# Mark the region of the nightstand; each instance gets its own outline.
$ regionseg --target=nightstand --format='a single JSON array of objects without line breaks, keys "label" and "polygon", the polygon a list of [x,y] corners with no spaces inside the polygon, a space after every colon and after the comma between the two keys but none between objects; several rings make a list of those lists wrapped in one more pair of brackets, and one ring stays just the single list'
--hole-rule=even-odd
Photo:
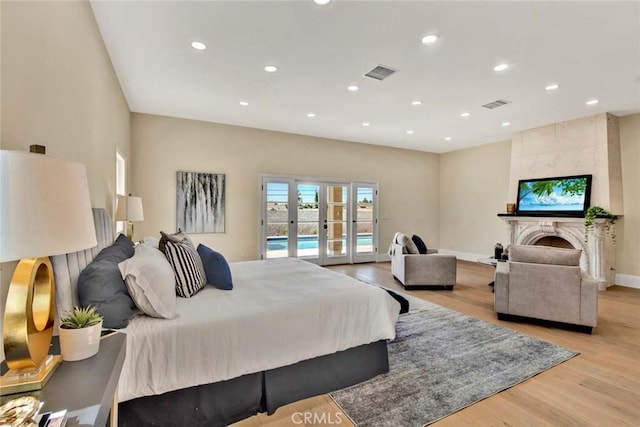
[{"label": "nightstand", "polygon": [[[110,426],[117,427],[117,387],[126,352],[126,335],[122,333],[114,333],[101,339],[100,350],[95,356],[81,361],[71,362],[62,362],[44,388],[38,392],[28,393],[35,396],[44,403],[41,412],[67,410],[67,427],[84,426],[106,426],[111,411]],[[58,338],[54,337],[52,343],[52,354],[59,354]],[[3,372],[6,368],[6,364],[2,362]]]}]

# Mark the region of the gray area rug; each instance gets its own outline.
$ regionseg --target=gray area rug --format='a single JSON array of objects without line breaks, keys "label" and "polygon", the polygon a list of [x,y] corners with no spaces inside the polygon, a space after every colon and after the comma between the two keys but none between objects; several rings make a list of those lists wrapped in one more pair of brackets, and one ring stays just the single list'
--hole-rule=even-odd
[{"label": "gray area rug", "polygon": [[429,424],[494,394],[513,386],[578,354],[562,347],[517,333],[433,304],[422,301],[419,308],[401,316],[397,324],[397,338],[388,344],[390,372],[349,388],[335,392],[330,395],[353,422],[360,427],[373,426],[413,427]]}]

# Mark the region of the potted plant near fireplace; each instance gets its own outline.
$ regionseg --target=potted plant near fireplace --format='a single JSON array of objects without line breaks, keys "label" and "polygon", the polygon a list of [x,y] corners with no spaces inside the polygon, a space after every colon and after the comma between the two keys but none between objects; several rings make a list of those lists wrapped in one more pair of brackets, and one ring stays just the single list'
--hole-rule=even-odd
[{"label": "potted plant near fireplace", "polygon": [[611,236],[613,242],[615,245],[615,228],[614,226],[618,217],[607,210],[599,206],[591,206],[586,210],[584,219],[585,233],[585,240],[588,240],[588,236],[593,230],[596,218],[603,218],[607,219],[605,226],[605,231],[607,235]]},{"label": "potted plant near fireplace", "polygon": [[75,307],[61,318],[59,333],[60,344],[62,357],[64,361],[76,361],[88,358],[96,354],[99,349],[101,329],[102,329],[103,317],[96,311],[95,307],[84,307],[86,308]]}]

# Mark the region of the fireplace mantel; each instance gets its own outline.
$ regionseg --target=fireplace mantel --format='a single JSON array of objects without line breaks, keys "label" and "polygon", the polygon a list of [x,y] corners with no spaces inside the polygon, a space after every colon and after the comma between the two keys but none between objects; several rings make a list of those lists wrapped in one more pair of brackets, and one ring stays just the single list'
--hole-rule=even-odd
[{"label": "fireplace mantel", "polygon": [[532,245],[542,238],[553,236],[561,238],[570,243],[573,247],[582,251],[580,265],[582,270],[587,272],[597,280],[601,291],[614,283],[615,270],[614,265],[615,254],[612,237],[605,232],[609,220],[605,218],[595,218],[594,227],[587,239],[585,235],[584,218],[569,217],[543,216],[528,216],[509,214],[497,214],[500,218],[506,222],[508,229],[509,243],[519,245]]}]

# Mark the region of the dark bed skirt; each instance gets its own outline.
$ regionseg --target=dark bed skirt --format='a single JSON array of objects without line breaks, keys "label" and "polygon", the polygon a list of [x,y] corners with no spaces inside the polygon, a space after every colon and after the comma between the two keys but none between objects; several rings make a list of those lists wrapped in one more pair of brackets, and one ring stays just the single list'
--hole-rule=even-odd
[{"label": "dark bed skirt", "polygon": [[226,381],[218,382],[136,399],[119,404],[119,426],[127,427],[152,426],[224,426],[246,418],[261,412],[274,413],[280,406],[309,397],[327,393],[359,383],[389,370],[387,347],[386,339],[376,342],[267,371],[246,375]]}]

